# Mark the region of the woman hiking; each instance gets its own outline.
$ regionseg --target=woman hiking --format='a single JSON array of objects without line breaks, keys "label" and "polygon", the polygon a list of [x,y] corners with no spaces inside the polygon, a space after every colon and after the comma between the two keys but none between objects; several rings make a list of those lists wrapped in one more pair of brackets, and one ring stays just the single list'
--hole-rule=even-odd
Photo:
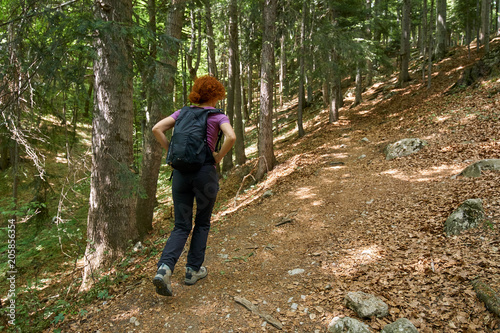
[{"label": "woman hiking", "polygon": [[[157,265],[158,269],[153,281],[157,293],[164,296],[172,296],[171,276],[189,235],[192,230],[192,236],[187,257],[185,280],[185,284],[192,285],[201,279],[207,276],[207,269],[203,265],[212,212],[219,187],[215,165],[230,151],[236,139],[234,131],[227,116],[215,109],[217,102],[225,97],[225,90],[223,85],[214,77],[207,75],[196,79],[189,97],[190,102],[195,104],[177,111],[157,123],[153,128],[153,134],[162,147],[169,151],[169,142],[164,132],[176,126],[176,120],[180,131],[181,123],[184,129],[198,126],[197,117],[193,118],[194,113],[206,116],[206,139],[209,149],[200,167],[193,171],[174,166],[172,182],[172,194],[174,205],[174,214],[175,222],[174,227],[166,243]],[[224,134],[225,138],[219,152],[215,151],[219,130]],[[194,221],[194,227],[192,229],[193,205],[196,199],[196,213]],[[167,161],[173,148],[167,155]]]}]

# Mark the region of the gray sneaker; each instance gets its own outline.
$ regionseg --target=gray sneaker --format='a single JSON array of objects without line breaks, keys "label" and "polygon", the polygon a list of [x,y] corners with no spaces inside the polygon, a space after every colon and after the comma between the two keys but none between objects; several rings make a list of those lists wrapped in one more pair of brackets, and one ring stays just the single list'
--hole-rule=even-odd
[{"label": "gray sneaker", "polygon": [[164,264],[160,264],[162,265],[158,268],[156,276],[153,279],[153,284],[155,285],[156,289],[156,293],[163,296],[172,296],[172,289],[170,280],[172,272],[168,266]]},{"label": "gray sneaker", "polygon": [[197,281],[206,277],[208,273],[206,267],[202,266],[196,273],[192,268],[186,266],[185,284],[190,285],[194,285]]}]

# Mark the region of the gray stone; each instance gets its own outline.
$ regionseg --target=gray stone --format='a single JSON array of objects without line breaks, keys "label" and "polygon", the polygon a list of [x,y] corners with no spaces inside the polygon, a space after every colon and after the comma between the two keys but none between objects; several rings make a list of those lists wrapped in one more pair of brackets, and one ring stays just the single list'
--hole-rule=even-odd
[{"label": "gray stone", "polygon": [[274,193],[270,190],[269,190],[265,192],[264,193],[262,196],[263,198],[267,198],[272,196],[273,194]]},{"label": "gray stone", "polygon": [[500,159],[485,159],[477,162],[471,165],[470,165],[462,171],[459,175],[467,178],[480,177],[481,175],[481,171],[484,170],[495,170],[500,171]]},{"label": "gray stone", "polygon": [[137,242],[133,248],[133,251],[136,252],[137,252],[143,249],[144,247],[140,241],[138,242]]},{"label": "gray stone", "polygon": [[395,158],[400,157],[406,156],[414,153],[420,150],[427,145],[426,141],[416,138],[406,138],[408,139],[403,139],[392,144],[390,144],[385,148],[384,152],[386,156],[386,160],[391,160]]},{"label": "gray stone", "polygon": [[404,318],[400,318],[393,323],[387,325],[382,329],[381,333],[418,333],[418,331],[416,328],[408,319]]},{"label": "gray stone", "polygon": [[448,236],[453,235],[458,235],[463,231],[468,229],[475,228],[479,223],[483,221],[484,217],[484,212],[481,199],[468,199],[463,203],[449,216],[445,222],[444,228],[445,232]]},{"label": "gray stone", "polygon": [[329,333],[370,333],[369,326],[355,319],[348,317],[340,318],[336,317],[332,319],[329,325],[328,330]]},{"label": "gray stone", "polygon": [[290,275],[295,275],[304,273],[305,270],[304,269],[296,268],[297,269],[289,270],[288,273]]},{"label": "gray stone", "polygon": [[349,292],[345,298],[345,302],[346,306],[353,310],[357,313],[359,317],[364,318],[368,318],[374,316],[379,318],[384,317],[388,315],[388,305],[380,299],[373,295],[362,292]]}]

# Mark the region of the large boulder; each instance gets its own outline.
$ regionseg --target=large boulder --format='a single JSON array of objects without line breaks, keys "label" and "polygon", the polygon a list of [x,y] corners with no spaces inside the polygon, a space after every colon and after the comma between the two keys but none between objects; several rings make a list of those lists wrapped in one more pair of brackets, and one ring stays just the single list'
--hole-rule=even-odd
[{"label": "large boulder", "polygon": [[418,331],[414,325],[408,319],[404,318],[400,318],[394,322],[385,326],[382,330],[381,333],[418,333]]},{"label": "large boulder", "polygon": [[406,138],[408,139],[403,139],[396,142],[387,146],[384,150],[385,155],[387,160],[391,160],[395,158],[400,157],[406,156],[414,153],[420,150],[427,145],[427,141],[416,138]]},{"label": "large boulder", "polygon": [[480,177],[481,175],[481,171],[484,170],[496,170],[500,171],[500,159],[484,159],[470,165],[463,170],[459,175],[465,177],[469,178],[476,177]]},{"label": "large boulder", "polygon": [[330,323],[328,329],[328,333],[370,333],[369,326],[355,319],[348,317],[339,318],[341,317],[335,317]]},{"label": "large boulder", "polygon": [[353,310],[357,313],[359,317],[364,318],[369,318],[375,316],[379,318],[384,317],[388,315],[388,305],[380,299],[373,295],[362,292],[348,292],[345,298],[345,302],[346,306]]},{"label": "large boulder", "polygon": [[460,234],[463,231],[468,229],[475,228],[479,223],[483,221],[484,217],[484,212],[481,199],[468,199],[457,208],[446,220],[444,229],[447,236]]}]

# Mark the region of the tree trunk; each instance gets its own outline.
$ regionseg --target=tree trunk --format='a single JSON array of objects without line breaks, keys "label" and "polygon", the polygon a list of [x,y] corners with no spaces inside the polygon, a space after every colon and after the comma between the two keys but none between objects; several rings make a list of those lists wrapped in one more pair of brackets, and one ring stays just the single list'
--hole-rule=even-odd
[{"label": "tree trunk", "polygon": [[242,114],[241,81],[240,69],[239,48],[238,11],[237,0],[231,0],[230,7],[232,7],[230,15],[233,19],[230,29],[233,30],[231,36],[234,40],[235,49],[234,50],[234,123],[234,129],[236,136],[236,140],[234,148],[235,156],[235,160],[237,164],[242,165],[246,162],[243,119]]},{"label": "tree trunk", "polygon": [[354,106],[355,106],[359,105],[362,101],[362,81],[361,64],[358,62],[356,70],[356,74],[355,85],[356,86],[355,91],[355,99]]},{"label": "tree trunk", "polygon": [[[188,69],[191,81],[194,81],[197,76],[197,72],[200,64],[201,56],[201,15],[196,13],[194,9],[193,9],[190,16],[191,24],[191,41],[189,51],[187,52],[186,59]],[[196,60],[193,66],[193,54],[197,55],[196,56]]]},{"label": "tree trunk", "polygon": [[252,71],[253,67],[252,64],[252,58],[250,57],[248,65],[247,76],[247,104],[248,102],[247,109],[247,121],[250,120],[250,115],[252,114],[253,96]]},{"label": "tree trunk", "polygon": [[342,96],[341,77],[340,73],[338,69],[338,63],[339,61],[337,52],[333,49],[331,56],[331,61],[334,65],[334,69],[331,70],[331,77],[333,77],[333,81],[331,84],[331,88],[329,106],[329,122],[330,124],[338,121],[339,117],[339,110],[341,106],[342,102],[341,100]]},{"label": "tree trunk", "polygon": [[96,19],[111,23],[107,28],[99,31],[95,41],[96,56],[94,61],[95,85],[95,102],[92,129],[92,164],[87,236],[89,240],[84,258],[84,269],[82,290],[86,290],[98,277],[98,270],[109,267],[113,261],[123,255],[130,241],[136,240],[138,236],[135,220],[135,176],[129,169],[133,162],[133,100],[132,39],[122,31],[124,26],[130,27],[132,23],[132,2],[128,0],[110,0],[105,7],[97,3],[95,14]]},{"label": "tree trunk", "polygon": [[334,74],[336,75],[334,79],[335,80],[332,85],[332,90],[330,95],[331,101],[330,99],[329,114],[329,123],[333,123],[338,121],[339,119],[339,112],[342,102],[342,90],[340,76],[337,75],[339,74]]},{"label": "tree trunk", "polygon": [[374,7],[373,9],[374,13],[375,23],[373,28],[374,40],[375,41],[379,42],[381,40],[382,34],[380,27],[378,23],[381,18],[381,0],[374,0]]},{"label": "tree trunk", "polygon": [[331,97],[329,108],[329,122],[330,124],[338,121],[339,117],[339,103],[338,98],[339,100],[339,91],[341,88],[335,81],[332,85],[332,90],[330,95]]},{"label": "tree trunk", "polygon": [[[336,88],[336,98],[337,110],[341,110],[339,109],[344,106],[344,98],[342,90],[342,78],[340,70],[338,70],[335,74],[334,76]],[[337,57],[337,62],[341,62],[338,59]]]},{"label": "tree trunk", "polygon": [[434,4],[434,0],[431,0],[430,15],[428,33],[429,34],[428,41],[429,44],[428,49],[428,82],[427,89],[431,89],[432,75],[432,56],[433,52],[432,48],[433,42],[433,38],[432,34],[433,28],[432,24],[433,20]]},{"label": "tree trunk", "polygon": [[[136,219],[139,235],[141,238],[152,230],[153,213],[157,202],[156,197],[158,177],[162,159],[162,148],[156,140],[151,130],[154,125],[168,114],[174,111],[173,99],[174,87],[174,80],[177,63],[179,44],[175,43],[169,49],[166,44],[160,49],[168,50],[166,54],[161,54],[160,57],[167,66],[160,65],[155,67],[156,73],[152,73],[150,77],[153,91],[149,94],[151,108],[149,114],[146,118],[141,169],[141,174],[139,182],[139,187],[143,192],[137,197],[136,210]],[[173,0],[169,13],[169,19],[165,34],[177,40],[181,38],[182,23],[185,7],[186,0]],[[152,4],[156,1],[151,0]],[[154,15],[153,11],[150,15]],[[156,76],[156,80],[152,79]]]},{"label": "tree trunk", "polygon": [[207,36],[207,45],[208,67],[209,73],[215,77],[218,77],[216,61],[215,47],[215,43],[213,30],[211,10],[211,0],[205,0],[205,13]]},{"label": "tree trunk", "polygon": [[302,11],[302,19],[300,37],[299,65],[299,80],[298,103],[297,120],[298,134],[299,138],[304,136],[305,134],[302,121],[303,111],[305,104],[305,69],[305,28],[307,17],[308,6],[307,5],[307,1],[304,1]]},{"label": "tree trunk", "polygon": [[[21,111],[21,87],[23,80],[20,66],[21,64],[19,50],[22,47],[16,39],[22,40],[22,36],[17,35],[14,24],[8,24],[7,36],[8,40],[7,46],[9,60],[8,64],[10,68],[8,72],[9,75],[1,80],[5,82],[6,91],[1,93],[3,94],[1,102],[2,107],[2,120],[8,133],[5,137],[8,138],[6,144],[8,152],[4,151],[2,155],[10,156],[10,160],[12,180],[12,199],[13,205],[12,210],[17,211],[18,207],[19,171],[19,140],[24,136],[21,131],[20,123]],[[8,218],[17,222],[17,215],[13,214]],[[9,145],[10,138],[14,138]]]},{"label": "tree trunk", "polygon": [[261,83],[259,129],[259,135],[258,146],[259,158],[256,179],[261,180],[267,172],[273,169],[275,164],[275,160],[273,144],[272,119],[273,119],[273,105],[274,69],[274,57],[275,21],[277,0],[264,0],[263,21],[263,34],[262,43],[261,66]]},{"label": "tree trunk", "polygon": [[12,142],[6,126],[4,125],[0,125],[0,170],[4,171],[8,169],[11,165],[10,155],[9,152]]},{"label": "tree trunk", "polygon": [[[89,118],[92,98],[94,85],[92,81],[89,85],[89,86],[87,94],[87,98],[85,102],[84,113],[84,118]],[[93,81],[93,78],[92,79]]]},{"label": "tree trunk", "polygon": [[402,85],[410,80],[409,72],[410,46],[410,22],[411,0],[403,0],[402,21],[401,49],[400,56],[401,54],[401,66],[399,80],[399,84]]},{"label": "tree trunk", "polygon": [[492,0],[482,0],[481,13],[481,23],[482,21],[481,34],[480,39],[482,44],[484,45],[484,49],[485,53],[489,53],[489,47],[490,19],[490,6],[491,8],[490,1]]},{"label": "tree trunk", "polygon": [[[186,105],[187,103],[187,93],[188,95],[187,88],[187,84],[186,75],[183,74],[182,77],[182,105]],[[186,73],[186,52],[184,48],[180,48],[181,71],[181,73]]]},{"label": "tree trunk", "polygon": [[[236,81],[236,77],[238,74],[237,64],[236,60],[238,49],[237,34],[238,36],[237,25],[237,8],[235,0],[230,0],[229,5],[229,44],[228,53],[229,57],[228,62],[228,70],[227,99],[226,113],[233,127],[234,127],[235,99],[236,93],[235,89]],[[227,172],[233,168],[233,149],[231,149],[223,159],[222,171]]]},{"label": "tree trunk", "polygon": [[324,79],[322,85],[322,93],[323,105],[324,107],[328,107],[330,99],[330,85],[328,80],[326,79]]},{"label": "tree trunk", "polygon": [[426,65],[425,61],[427,44],[427,40],[428,36],[427,33],[428,29],[427,12],[427,0],[423,0],[422,19],[422,43],[421,52],[423,61],[422,62],[422,82],[425,82],[425,73]]},{"label": "tree trunk", "polygon": [[241,94],[242,102],[241,100],[242,108],[242,116],[246,123],[246,120],[247,122],[249,118],[248,103],[247,92],[247,88],[245,85],[245,79],[247,75],[246,75],[243,62],[240,61],[240,70],[241,90]]},{"label": "tree trunk", "polygon": [[447,27],[446,18],[447,14],[446,13],[447,9],[446,4],[446,0],[437,0],[436,5],[437,14],[436,19],[436,46],[435,51],[436,59],[440,60],[444,58],[446,54],[446,45]]},{"label": "tree trunk", "polygon": [[496,17],[495,24],[495,34],[497,37],[500,33],[500,17],[499,13],[500,9],[500,1],[498,0],[496,0],[495,13]]},{"label": "tree trunk", "polygon": [[283,27],[282,29],[282,33],[280,39],[280,62],[279,89],[280,107],[283,107],[284,102],[283,100],[284,88],[286,76],[286,42],[285,44],[286,38],[286,31]]},{"label": "tree trunk", "polygon": [[[372,41],[373,38],[372,33],[373,28],[372,5],[372,0],[367,0],[366,3],[367,19],[368,23],[365,30],[366,35],[368,40]],[[373,83],[373,63],[371,57],[372,56],[368,56],[366,60],[366,85],[367,87],[372,85]]]},{"label": "tree trunk", "polygon": [[313,47],[312,42],[314,30],[315,29],[314,24],[315,20],[313,19],[315,11],[314,10],[315,6],[311,7],[311,2],[307,1],[306,9],[305,14],[305,27],[308,32],[308,36],[305,36],[304,42],[305,52],[307,52],[307,58],[305,58],[305,76],[307,96],[306,100],[308,104],[312,104],[314,98],[313,95],[313,75],[315,64],[313,54]]},{"label": "tree trunk", "polygon": [[471,24],[469,16],[467,16],[466,23],[466,40],[468,52],[468,56],[469,60],[471,56],[471,49],[470,47],[472,31]]},{"label": "tree trunk", "polygon": [[476,50],[479,51],[479,48],[482,41],[481,34],[481,1],[483,0],[477,0],[476,3],[476,27],[477,35],[476,46],[477,44]]}]

